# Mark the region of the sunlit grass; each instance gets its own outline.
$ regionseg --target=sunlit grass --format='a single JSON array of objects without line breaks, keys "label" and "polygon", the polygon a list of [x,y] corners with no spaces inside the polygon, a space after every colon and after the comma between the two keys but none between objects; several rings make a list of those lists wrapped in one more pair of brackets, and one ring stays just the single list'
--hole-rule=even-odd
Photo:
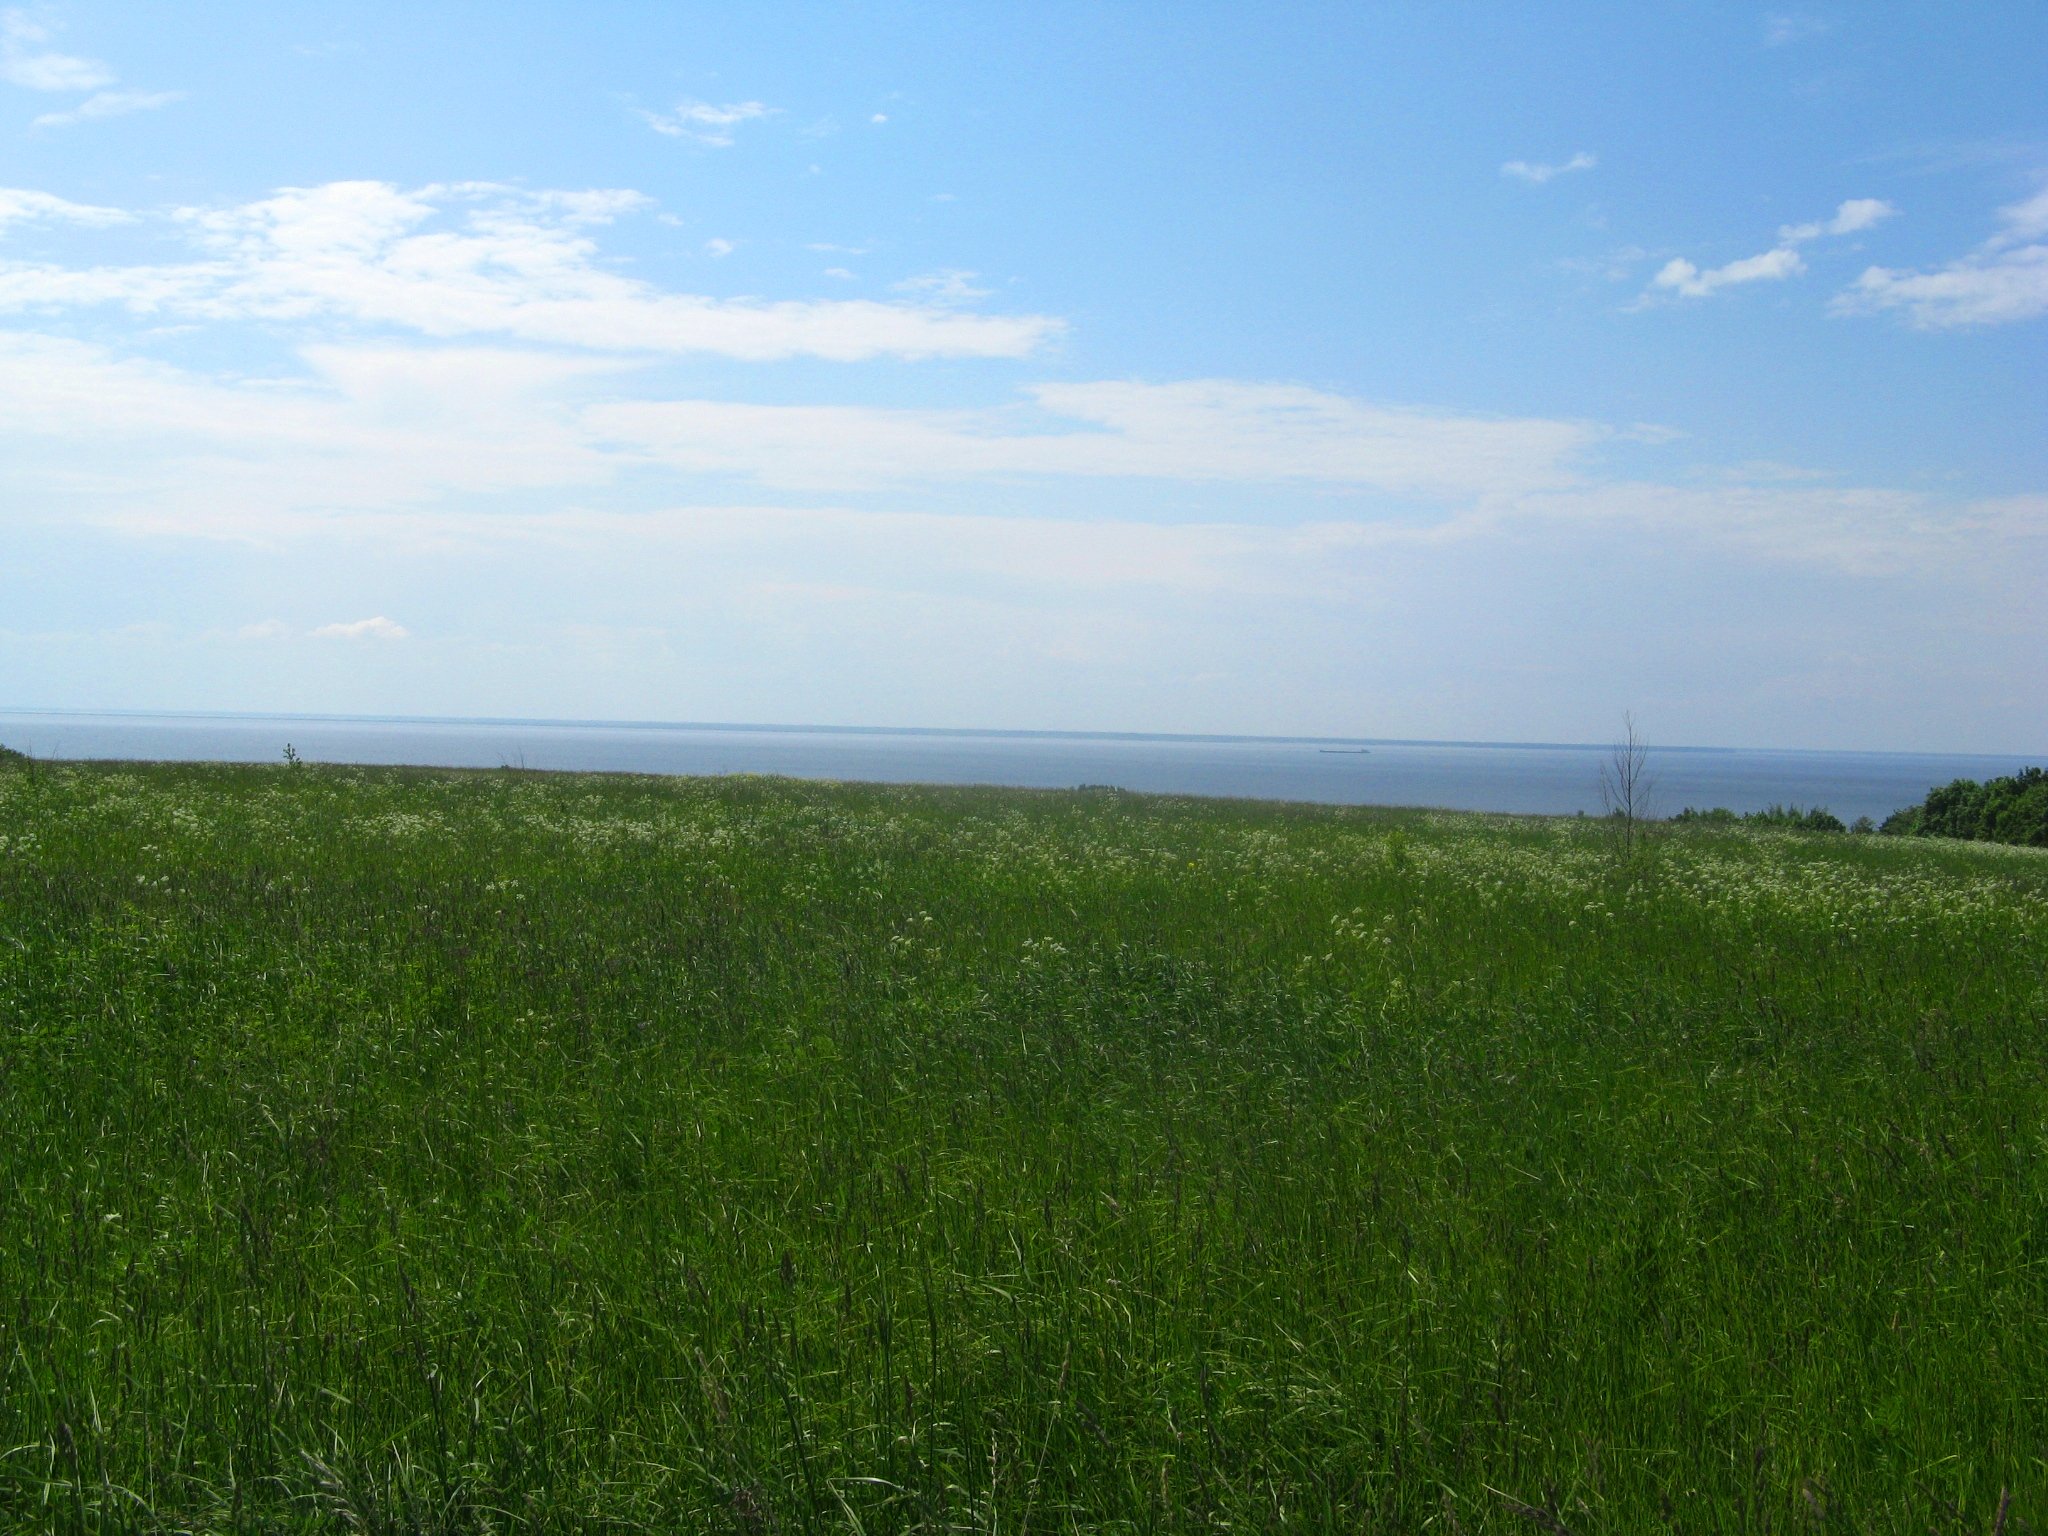
[{"label": "sunlit grass", "polygon": [[1450,1530],[2023,1529],[2048,1522],[2048,854],[1711,828],[1670,832],[1623,870],[1594,822],[1216,804],[1129,796],[324,768],[24,767],[0,767],[0,1526],[185,1530]]}]

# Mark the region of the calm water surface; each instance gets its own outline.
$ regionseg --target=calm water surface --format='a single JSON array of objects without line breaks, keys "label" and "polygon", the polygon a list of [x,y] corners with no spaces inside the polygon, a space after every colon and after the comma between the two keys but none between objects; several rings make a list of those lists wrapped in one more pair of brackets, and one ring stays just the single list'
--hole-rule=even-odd
[{"label": "calm water surface", "polygon": [[[813,779],[1057,787],[1097,784],[1144,791],[1350,804],[1420,806],[1521,813],[1598,813],[1602,746],[824,729],[745,726],[221,715],[102,714],[0,711],[0,743],[44,758],[278,761],[287,742],[307,761],[701,774],[766,773]],[[1844,819],[1883,816],[1957,777],[1980,779],[2018,771],[2025,757],[1652,747],[1655,810],[1664,815],[1689,805],[1751,810],[1773,803],[1827,806]]]}]

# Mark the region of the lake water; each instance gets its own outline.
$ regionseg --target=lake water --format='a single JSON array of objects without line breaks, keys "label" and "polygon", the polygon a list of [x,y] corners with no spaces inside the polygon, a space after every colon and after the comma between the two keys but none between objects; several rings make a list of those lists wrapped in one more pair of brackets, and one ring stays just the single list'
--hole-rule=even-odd
[{"label": "lake water", "polygon": [[[759,773],[832,780],[1063,787],[1091,784],[1182,794],[1551,814],[1601,811],[1598,777],[1605,746],[771,727],[285,716],[0,711],[0,744],[53,759],[278,761],[288,742],[306,761],[620,771],[686,775]],[[1846,821],[1916,803],[1936,784],[2014,773],[2030,759],[1998,756],[1652,747],[1653,810],[1668,815],[1687,805],[1753,810],[1775,802],[1827,806]]]}]

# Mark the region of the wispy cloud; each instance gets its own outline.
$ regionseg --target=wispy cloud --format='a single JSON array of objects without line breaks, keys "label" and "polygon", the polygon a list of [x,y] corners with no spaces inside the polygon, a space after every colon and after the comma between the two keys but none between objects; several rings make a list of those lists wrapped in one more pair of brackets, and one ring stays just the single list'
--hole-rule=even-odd
[{"label": "wispy cloud", "polygon": [[[1798,482],[1783,471],[1732,471],[1707,483],[1658,484],[1603,475],[1594,450],[1623,434],[1595,423],[1402,410],[1296,385],[1209,379],[1162,384],[1117,380],[1035,386],[1016,405],[981,411],[791,406],[644,398],[644,376],[605,390],[624,363],[537,348],[307,347],[304,377],[216,380],[76,341],[0,330],[0,524],[56,515],[149,536],[194,536],[265,545],[304,538],[448,550],[537,543],[644,560],[664,548],[729,584],[739,554],[752,547],[776,580],[812,569],[893,571],[920,557],[1047,593],[1108,586],[1301,593],[1368,575],[1386,551],[1511,543],[1548,528],[1597,539],[1618,528],[1749,558],[1864,575],[2039,571],[2048,548],[2048,497],[1971,501],[1922,493]],[[704,504],[714,475],[807,494],[975,486],[1051,477],[1264,488],[1257,517],[1240,523],[1166,515],[1177,498],[1152,496],[1143,517],[1000,516],[950,510]],[[382,612],[292,633],[357,643],[399,639],[406,625]],[[266,624],[243,638],[284,639]]]},{"label": "wispy cloud", "polygon": [[100,60],[63,54],[46,46],[52,35],[49,25],[31,12],[18,8],[0,9],[0,81],[43,93],[92,93],[69,108],[42,113],[32,120],[33,129],[53,129],[160,108],[183,98],[184,92],[115,89],[117,75]]},{"label": "wispy cloud", "polygon": [[925,302],[951,307],[968,305],[990,296],[990,290],[976,285],[972,280],[979,274],[966,269],[948,269],[914,276],[892,284],[893,290],[912,295]]},{"label": "wispy cloud", "polygon": [[[1115,521],[1101,533],[1042,539],[1041,517],[987,518],[989,569],[1016,579],[1106,580],[1230,585],[1252,580],[1250,562],[1285,548],[1307,579],[1320,559],[1548,524],[1642,527],[1766,559],[1869,573],[1924,569],[1934,560],[1983,561],[2025,539],[2048,548],[2048,500],[1963,503],[1919,493],[1791,483],[1785,471],[1731,471],[1711,484],[1658,485],[1603,476],[1595,453],[1622,434],[1596,423],[1399,409],[1297,385],[1221,379],[1158,383],[1111,380],[1032,386],[1015,405],[979,411],[782,405],[642,397],[644,379],[605,391],[618,362],[539,351],[429,347],[307,348],[308,378],[221,382],[72,341],[12,334],[0,346],[0,508],[47,505],[58,487],[116,527],[267,542],[299,533],[398,530],[415,542],[558,538],[633,546],[666,526],[621,497],[638,485],[660,505],[701,502],[705,486],[736,479],[783,491],[825,495],[1054,479],[1257,487],[1310,500],[1268,529],[1189,523],[1178,534]],[[959,511],[901,518],[827,507],[790,515],[872,554],[875,540],[956,525]],[[677,518],[673,536],[724,548],[768,515],[752,506],[710,522],[700,510]],[[322,626],[324,638],[378,639],[384,630],[373,618]],[[535,493],[591,511],[547,516],[519,510]],[[63,444],[85,446],[103,467],[85,470]],[[54,466],[55,480],[36,480],[38,461]]]},{"label": "wispy cloud", "polygon": [[1770,250],[1706,269],[1685,258],[1672,258],[1654,275],[1643,300],[1666,294],[1699,299],[1730,287],[1783,280],[1802,274],[1808,268],[1797,247],[1824,237],[1849,235],[1869,229],[1898,212],[1894,206],[1882,199],[1866,198],[1842,201],[1831,218],[1780,227],[1778,244]]},{"label": "wispy cloud", "polygon": [[734,131],[741,124],[773,115],[779,110],[758,101],[748,101],[719,105],[698,101],[683,101],[667,114],[642,109],[638,115],[657,132],[669,137],[684,138],[713,147],[729,147],[735,142]]},{"label": "wispy cloud", "polygon": [[456,184],[405,191],[385,183],[347,182],[282,190],[262,201],[225,208],[179,210],[168,220],[199,248],[190,262],[133,266],[0,265],[0,312],[122,306],[135,314],[203,321],[350,322],[445,338],[491,335],[626,354],[711,353],[757,360],[805,356],[848,361],[872,357],[1014,357],[1032,353],[1063,328],[1049,316],[976,314],[936,302],[726,300],[667,290],[615,271],[596,245],[591,227],[647,204],[632,191],[534,192],[481,184]]},{"label": "wispy cloud", "polygon": [[10,223],[34,221],[66,222],[95,226],[106,226],[131,222],[133,216],[125,211],[101,206],[80,204],[40,191],[0,187],[0,231]]},{"label": "wispy cloud", "polygon": [[116,76],[99,60],[66,55],[45,47],[51,36],[51,29],[24,9],[12,8],[0,10],[0,81],[27,89],[48,92],[90,91],[112,83]]},{"label": "wispy cloud", "polygon": [[1767,15],[1764,24],[1764,43],[1770,47],[1782,47],[1798,43],[1824,34],[1831,30],[1833,24],[1825,19],[1806,13],[1783,12]]},{"label": "wispy cloud", "polygon": [[[64,484],[109,514],[182,526],[232,515],[267,522],[430,506],[485,496],[577,488],[589,496],[630,479],[685,486],[702,475],[831,493],[886,487],[1051,477],[1221,484],[1319,486],[1459,503],[1574,484],[1584,455],[1610,434],[1592,423],[1402,410],[1302,386],[1218,380],[1158,384],[1116,380],[1034,386],[1013,404],[986,410],[805,406],[645,397],[650,385],[623,361],[534,349],[309,345],[301,377],[218,380],[71,339],[0,330],[0,478],[19,507],[39,502],[23,490],[37,463],[62,464]],[[81,451],[97,466],[80,474]]]},{"label": "wispy cloud", "polygon": [[587,226],[607,225],[622,217],[652,209],[655,201],[639,191],[620,188],[532,191],[512,188],[494,183],[463,183],[436,190],[449,195],[471,195],[481,200],[499,199],[508,202],[516,212],[540,212],[558,216],[564,224]]},{"label": "wispy cloud", "polygon": [[1864,231],[1897,214],[1897,208],[1885,200],[1865,198],[1847,200],[1840,204],[1835,215],[1829,220],[1782,226],[1779,232],[1780,244],[1791,245],[1805,243],[1824,236],[1841,236]]},{"label": "wispy cloud", "polygon": [[179,91],[156,91],[105,90],[97,92],[70,109],[42,114],[33,120],[32,126],[38,128],[55,128],[158,109],[184,99],[186,93]]},{"label": "wispy cloud", "polygon": [[1893,576],[1937,569],[1950,579],[1969,565],[1991,570],[1999,560],[2019,560],[2037,568],[2048,551],[2048,496],[1947,499],[1920,491],[1854,486],[1788,486],[1778,472],[1759,481],[1730,478],[1711,486],[1678,486],[1641,482],[1608,482],[1527,498],[1506,514],[1519,520],[1555,519],[1584,525],[1631,524],[1698,545],[1731,549],[1774,562],[1832,569],[1863,576]]},{"label": "wispy cloud", "polygon": [[1597,165],[1597,156],[1581,150],[1563,162],[1545,163],[1514,160],[1504,163],[1500,169],[1500,174],[1538,185],[1544,184],[1559,176],[1592,169]]},{"label": "wispy cloud", "polygon": [[1630,280],[1651,253],[1639,246],[1630,245],[1618,248],[1602,256],[1560,258],[1557,264],[1560,270],[1617,283]]},{"label": "wispy cloud", "polygon": [[2048,313],[2048,184],[2027,198],[1999,210],[2000,230],[1971,253],[1937,268],[1915,271],[1872,266],[1847,290],[1836,297],[1833,307],[1839,314],[1902,310],[1913,325],[1926,330],[2004,324],[2034,319]]},{"label": "wispy cloud", "polygon": [[1504,419],[1396,409],[1296,385],[1211,379],[1164,384],[1114,380],[1037,386],[1027,390],[1029,405],[989,411],[755,405],[706,400],[620,401],[592,406],[583,420],[599,439],[684,471],[737,474],[778,486],[841,490],[884,484],[1018,476],[1134,477],[1186,482],[1311,483],[1460,499],[1562,485],[1574,479],[1573,460],[1604,435],[1588,423],[1541,419]]},{"label": "wispy cloud", "polygon": [[1781,247],[1711,269],[1702,269],[1684,258],[1673,258],[1652,278],[1652,288],[1690,297],[1703,297],[1727,287],[1762,281],[1782,280],[1805,271],[1804,261],[1794,249]]},{"label": "wispy cloud", "polygon": [[397,641],[409,638],[410,632],[406,627],[384,616],[380,615],[357,620],[331,623],[317,627],[309,633],[316,638],[355,641],[366,640]]},{"label": "wispy cloud", "polygon": [[0,328],[0,473],[13,489],[0,502],[24,506],[19,490],[40,463],[58,467],[57,482],[102,518],[155,520],[168,527],[195,525],[220,512],[272,526],[298,518],[424,506],[478,496],[603,485],[622,465],[593,445],[564,401],[625,366],[618,361],[535,350],[447,347],[305,347],[302,372],[282,377],[211,377],[75,340]]}]

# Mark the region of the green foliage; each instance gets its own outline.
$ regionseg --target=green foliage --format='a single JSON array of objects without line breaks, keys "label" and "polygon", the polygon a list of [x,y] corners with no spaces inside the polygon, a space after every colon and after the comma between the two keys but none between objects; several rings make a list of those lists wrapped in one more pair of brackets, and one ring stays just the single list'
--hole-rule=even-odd
[{"label": "green foliage", "polygon": [[53,765],[0,779],[0,1529],[206,1532],[1515,1530],[2038,1530],[2048,1357],[2048,859],[2029,850],[1875,839],[1673,835],[1646,871],[1617,871],[1602,822],[1208,803],[1141,796],[303,767]]},{"label": "green foliage", "polygon": [[1801,808],[1797,806],[1774,804],[1763,809],[1745,814],[1742,819],[1746,824],[1800,831],[1841,833],[1849,830],[1840,819],[1823,807]]},{"label": "green foliage", "polygon": [[1888,815],[1878,828],[1882,835],[1905,836],[1920,835],[1922,809],[1919,805],[1900,809]]},{"label": "green foliage", "polygon": [[27,764],[30,760],[23,752],[0,745],[0,765]]},{"label": "green foliage", "polygon": [[1671,819],[1678,823],[1731,826],[1738,824],[1807,832],[1844,832],[1849,830],[1841,820],[1823,807],[1801,808],[1797,806],[1774,804],[1768,807],[1739,815],[1726,807],[1704,809],[1686,808]]},{"label": "green foliage", "polygon": [[2048,770],[2032,766],[2015,775],[1995,778],[1983,783],[1961,778],[1931,792],[1921,806],[1902,809],[1887,818],[1881,829],[1885,833],[1996,842],[2033,847],[2048,847]]}]

